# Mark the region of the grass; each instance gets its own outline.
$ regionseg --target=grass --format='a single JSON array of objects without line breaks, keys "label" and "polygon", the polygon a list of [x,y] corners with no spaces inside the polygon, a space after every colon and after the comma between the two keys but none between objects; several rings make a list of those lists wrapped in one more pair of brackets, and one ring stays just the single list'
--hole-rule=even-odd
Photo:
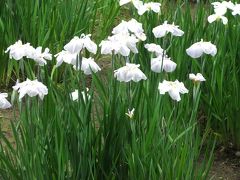
[{"label": "grass", "polygon": [[[24,43],[29,42],[35,47],[39,46],[48,47],[51,49],[51,53],[56,54],[58,53],[64,44],[76,35],[93,33],[97,26],[98,28],[102,29],[101,33],[96,33],[98,41],[104,38],[111,28],[114,20],[118,13],[119,8],[118,7],[116,1],[109,1],[97,0],[93,2],[89,0],[82,0],[78,1],[74,0],[67,1],[49,0],[39,0],[35,1],[27,0],[19,0],[15,1],[10,0],[1,1],[0,32],[4,36],[1,36],[0,55],[1,63],[0,84],[8,85],[10,81],[21,77],[19,70],[19,64],[13,60],[8,61],[9,57],[4,52],[9,45],[14,43],[16,40],[21,39]],[[30,63],[31,69],[35,70],[34,64]],[[61,78],[61,73],[57,73],[57,77]],[[54,62],[48,66],[52,67],[55,62]],[[110,10],[107,9],[111,6]],[[29,70],[29,67],[25,68]]]},{"label": "grass", "polygon": [[[219,22],[211,24],[207,23],[207,17],[214,11],[203,3],[197,4],[193,13],[191,4],[187,1],[177,2],[176,6],[170,6],[166,1],[162,2],[162,14],[149,13],[139,16],[130,4],[124,9],[118,5],[118,1],[106,1],[98,0],[93,2],[85,0],[77,1],[38,1],[34,3],[30,0],[16,1],[0,1],[1,14],[0,23],[0,33],[4,34],[0,39],[1,59],[3,64],[0,68],[1,84],[8,84],[12,79],[21,78],[19,63],[9,59],[3,50],[18,39],[31,43],[35,46],[49,47],[55,53],[59,52],[68,41],[75,35],[92,33],[94,38],[98,43],[109,35],[117,17],[121,10],[129,11],[130,16],[135,18],[142,23],[148,38],[144,43],[140,42],[138,46],[139,53],[130,55],[129,60],[140,65],[141,70],[147,75],[148,80],[137,83],[120,83],[113,76],[114,69],[108,69],[103,77],[98,74],[93,74],[91,78],[78,71],[74,71],[69,65],[65,65],[55,71],[52,76],[51,71],[54,61],[41,69],[41,80],[48,88],[48,94],[42,102],[37,98],[25,97],[21,103],[14,98],[14,103],[20,111],[18,120],[11,123],[15,144],[11,144],[2,131],[0,131],[0,176],[4,179],[207,179],[213,158],[215,143],[227,143],[230,139],[238,149],[240,145],[238,120],[240,116],[239,91],[240,66],[238,60],[240,55],[238,49],[240,41],[239,30],[240,25],[238,18],[228,14],[229,23],[226,27]],[[177,65],[176,71],[170,74],[162,72],[157,74],[150,71],[150,61],[151,55],[144,49],[144,44],[153,42],[161,45]],[[168,95],[160,95],[157,89],[159,82],[165,79],[173,81],[177,79],[184,82],[185,86],[189,89],[189,93],[181,96],[182,100],[178,103],[173,101]],[[202,39],[211,42],[217,46],[218,52],[215,57],[205,56],[196,60],[189,57],[185,52],[188,46]],[[162,39],[155,39],[151,31],[155,27],[162,24],[165,20],[176,23],[185,33],[183,37],[177,37],[167,36]],[[201,84],[193,84],[188,78],[188,74],[201,72],[208,81]],[[69,94],[74,90],[85,91],[85,87],[89,87],[90,100],[79,92],[80,100],[73,102]],[[35,65],[30,62],[25,64],[26,74],[36,74]],[[118,55],[114,55],[115,69],[122,66],[125,59]],[[126,116],[126,111],[135,107],[133,119]],[[202,127],[199,120],[200,115],[206,117],[206,126]],[[199,166],[198,161],[201,153],[206,156]],[[216,134],[220,137],[220,141],[216,141]],[[83,55],[89,56],[89,52]],[[97,54],[96,58],[102,55]]]}]

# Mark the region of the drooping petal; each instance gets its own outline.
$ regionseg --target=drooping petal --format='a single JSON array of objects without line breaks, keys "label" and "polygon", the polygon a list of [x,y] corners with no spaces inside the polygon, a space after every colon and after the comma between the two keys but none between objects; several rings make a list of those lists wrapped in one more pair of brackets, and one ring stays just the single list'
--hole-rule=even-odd
[{"label": "drooping petal", "polygon": [[196,43],[197,44],[194,44],[186,50],[186,52],[190,57],[194,58],[198,58],[202,56],[203,52],[202,48],[200,44]]},{"label": "drooping petal", "polygon": [[90,38],[91,35],[90,34],[85,36],[84,34],[81,35],[82,39],[82,40],[84,47],[85,48],[90,52],[94,54],[96,54],[97,50],[97,46]]},{"label": "drooping petal", "polygon": [[141,80],[146,80],[147,78],[143,72],[139,69],[139,65],[135,64],[127,63],[126,66],[124,66],[114,71],[114,77],[117,78],[118,81],[123,82],[128,82],[132,80],[132,81],[137,82]]},{"label": "drooping petal", "polygon": [[156,38],[160,38],[164,36],[170,32],[173,36],[181,36],[185,33],[177,26],[173,24],[175,23],[171,24],[168,24],[166,20],[163,24],[158,26],[154,28],[153,29],[152,31],[154,35]]},{"label": "drooping petal", "polygon": [[164,80],[162,83],[159,83],[159,87],[158,87],[160,95],[161,94],[165,94],[167,91],[168,93],[173,100],[179,101],[181,100],[180,93],[183,94],[188,93],[188,91],[185,87],[183,83],[178,81],[178,80],[173,81],[175,82],[169,81]]},{"label": "drooping petal", "polygon": [[178,88],[179,92],[182,94],[188,93],[189,92],[187,88],[186,88],[182,82],[178,82],[177,80],[177,83],[176,82],[175,80],[176,85],[177,84]]},{"label": "drooping petal", "polygon": [[126,4],[132,1],[130,0],[120,0],[119,5],[121,6]]},{"label": "drooping petal", "polygon": [[120,46],[120,47],[118,51],[121,55],[127,57],[125,56],[129,56],[130,52],[130,49],[125,45],[124,45]]},{"label": "drooping petal", "polygon": [[142,5],[138,7],[138,13],[140,16],[144,14],[147,10],[146,6]]},{"label": "drooping petal", "polygon": [[6,93],[0,93],[0,109],[7,109],[11,107],[12,106],[8,100],[6,99],[8,96],[8,94]]},{"label": "drooping petal", "polygon": [[164,59],[163,62],[163,69],[167,72],[173,72],[176,68],[177,64],[169,59]]},{"label": "drooping petal", "polygon": [[64,49],[69,52],[73,54],[78,53],[82,50],[83,46],[83,42],[81,41],[79,37],[75,36],[71,41],[64,46]]},{"label": "drooping petal", "polygon": [[76,65],[77,55],[78,54],[73,54],[67,51],[63,51],[65,50],[62,51],[55,55],[57,62],[56,67],[58,67],[64,62],[68,64]]},{"label": "drooping petal", "polygon": [[[89,75],[93,73],[91,72],[97,73],[95,72],[101,71],[101,69],[96,63],[93,58],[89,57],[91,58],[85,58],[83,57],[81,62],[82,62],[81,66],[81,70],[85,73],[83,74]],[[75,66],[74,64],[74,69],[77,69],[77,70],[80,69],[80,64],[78,68],[76,66],[76,64]]]},{"label": "drooping petal", "polygon": [[46,86],[37,80],[34,80],[32,81],[28,79],[27,80],[21,83],[18,83],[18,81],[14,87],[13,85],[13,89],[18,91],[19,93],[19,100],[21,100],[26,94],[31,97],[37,96],[38,95],[42,101],[44,97],[44,96],[48,94],[48,90]]},{"label": "drooping petal", "polygon": [[145,47],[149,52],[153,52],[157,55],[155,56],[159,56],[162,55],[164,51],[161,47],[162,46],[152,43],[148,44],[145,44],[144,48]]},{"label": "drooping petal", "polygon": [[173,100],[180,101],[181,99],[179,91],[176,89],[172,89],[168,91],[168,92],[170,96]]},{"label": "drooping petal", "polygon": [[99,46],[101,47],[101,54],[112,54],[113,48],[113,43],[112,42],[107,40],[108,41],[104,41],[104,39],[100,44]]},{"label": "drooping petal", "polygon": [[153,29],[152,31],[155,37],[158,38],[164,37],[167,33],[167,29],[163,26],[159,26],[154,28]]},{"label": "drooping petal", "polygon": [[224,16],[221,16],[222,21],[225,26],[228,22],[228,19]]},{"label": "drooping petal", "polygon": [[240,4],[235,4],[237,5],[233,6],[232,10],[232,14],[233,16],[240,15]]},{"label": "drooping petal", "polygon": [[209,42],[203,42],[201,46],[202,49],[204,53],[209,54],[212,56],[215,56],[217,52],[217,50],[216,46]]},{"label": "drooping petal", "polygon": [[173,27],[173,32],[171,33],[175,36],[183,36],[184,35],[184,31],[181,30],[177,27]]},{"label": "drooping petal", "polygon": [[215,14],[213,14],[208,17],[208,22],[211,23],[215,21],[216,21],[217,17],[217,15]]},{"label": "drooping petal", "polygon": [[151,61],[151,70],[154,72],[158,73],[162,72],[163,69],[162,60],[161,60],[158,58],[153,58]]},{"label": "drooping petal", "polygon": [[151,10],[155,12],[155,13],[159,13],[160,12],[160,8],[161,4],[156,2],[150,2],[149,5],[150,3]]},{"label": "drooping petal", "polygon": [[169,83],[165,80],[161,83],[159,83],[158,89],[160,94],[164,94],[169,91],[171,87],[170,87]]}]

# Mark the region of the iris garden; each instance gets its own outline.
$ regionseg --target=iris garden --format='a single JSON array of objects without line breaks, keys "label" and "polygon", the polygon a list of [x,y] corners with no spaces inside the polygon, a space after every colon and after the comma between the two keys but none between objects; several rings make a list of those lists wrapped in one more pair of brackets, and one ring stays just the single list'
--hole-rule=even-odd
[{"label": "iris garden", "polygon": [[[17,114],[11,122],[11,133],[14,138],[14,144],[10,142],[4,131],[0,130],[0,178],[7,179],[207,179],[214,156],[214,149],[220,145],[228,146],[229,142],[233,144],[235,152],[239,150],[240,125],[238,121],[240,117],[240,65],[239,61],[240,29],[240,4],[232,1],[197,3],[193,12],[191,3],[187,1],[168,2],[163,0],[155,2],[135,0],[97,1],[91,2],[86,0],[56,1],[37,1],[33,3],[23,0],[28,5],[24,7],[17,1],[4,1],[1,8],[5,8],[0,18],[0,29],[3,34],[1,48],[1,84],[8,88],[0,93],[0,109],[11,109],[10,113]],[[14,15],[22,14],[18,17],[23,24],[14,23]],[[103,57],[111,64],[108,68],[101,64]],[[47,11],[54,7],[60,8],[51,10],[55,14],[47,17]],[[29,24],[33,21],[37,21],[43,26],[37,29],[37,24]],[[65,6],[71,7],[73,12],[68,12]],[[32,17],[27,17],[27,11],[32,13]],[[51,26],[51,22],[56,23],[58,27]],[[39,37],[28,35],[34,33]],[[33,28],[26,28],[28,24]]]}]

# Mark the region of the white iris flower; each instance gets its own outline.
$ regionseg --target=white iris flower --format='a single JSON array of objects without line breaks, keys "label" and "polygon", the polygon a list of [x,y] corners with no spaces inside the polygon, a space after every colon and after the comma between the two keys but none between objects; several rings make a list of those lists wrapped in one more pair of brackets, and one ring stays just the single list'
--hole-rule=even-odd
[{"label": "white iris flower", "polygon": [[222,20],[222,22],[225,26],[228,22],[228,19],[224,16],[227,11],[227,8],[223,7],[219,7],[215,9],[214,8],[215,14],[210,15],[208,18],[208,22],[211,23],[212,23],[217,20]]},{"label": "white iris flower", "polygon": [[120,68],[114,71],[114,77],[116,77],[118,81],[123,82],[128,82],[132,81],[137,82],[141,80],[146,80],[147,78],[143,72],[139,69],[140,65],[138,64],[126,63],[126,66]]},{"label": "white iris flower", "polygon": [[232,10],[232,14],[233,16],[240,15],[240,4],[236,4],[233,8]]},{"label": "white iris flower", "polygon": [[97,45],[90,39],[91,35],[92,34],[84,35],[86,34],[82,34],[80,37],[80,38],[76,36],[68,43],[64,46],[64,48],[67,52],[68,51],[73,54],[78,54],[82,51],[81,50],[85,48],[90,52],[94,54],[96,54],[97,50]]},{"label": "white iris flower", "polygon": [[156,13],[159,13],[160,12],[160,8],[161,4],[156,2],[147,2],[149,3],[144,3],[144,4],[138,7],[138,13],[139,15],[143,15],[144,13],[148,11],[152,11]]},{"label": "white iris flower", "polygon": [[145,36],[144,31],[141,23],[140,23],[134,19],[132,19],[129,21],[128,22],[123,20],[121,23],[114,28],[113,29],[112,33],[114,34],[125,33],[131,33],[135,35],[139,40],[144,41],[146,40],[146,34]]},{"label": "white iris flower", "polygon": [[76,65],[77,58],[77,54],[75,53],[71,53],[68,51],[62,50],[64,51],[62,51],[55,55],[57,62],[56,67],[58,67],[64,62],[68,64]]},{"label": "white iris flower", "polygon": [[217,52],[217,49],[215,45],[210,42],[205,42],[202,40],[199,42],[195,43],[189,47],[186,51],[186,52],[189,56],[193,58],[197,58],[201,57],[204,53],[206,54],[210,54],[211,56],[215,56]]},{"label": "white iris flower", "polygon": [[136,46],[136,43],[139,42],[139,41],[134,34],[130,35],[129,33],[126,33],[122,32],[124,33],[119,33],[114,35],[110,37],[108,37],[108,39],[101,42],[99,46],[101,47],[101,54],[112,54],[112,53],[116,54],[120,54],[123,56],[129,56],[131,51],[134,53],[138,53],[138,50]]},{"label": "white iris flower", "polygon": [[152,58],[151,61],[151,70],[154,72],[159,73],[163,71],[163,70],[167,72],[173,72],[176,68],[177,64],[171,60],[171,59],[166,56],[163,56],[161,55],[156,58]]},{"label": "white iris flower", "polygon": [[170,33],[174,36],[183,36],[184,32],[178,28],[180,27],[173,24],[175,23],[171,24],[168,24],[166,20],[163,24],[158,26],[154,28],[153,29],[152,31],[154,35],[156,38],[160,38],[163,37],[169,33]]},{"label": "white iris flower", "polygon": [[42,47],[38,47],[35,49],[33,48],[29,54],[28,52],[27,58],[33,59],[37,64],[38,62],[38,65],[43,66],[48,63],[45,61],[47,60],[52,60],[52,54],[48,53],[51,51],[47,48],[45,49],[43,53],[42,51]]},{"label": "white iris flower", "polygon": [[[81,62],[82,62],[81,66],[81,70],[85,73],[83,74],[89,75],[93,73],[91,72],[97,73],[95,72],[101,71],[101,69],[96,63],[93,58],[89,57],[91,58],[85,58],[83,57]],[[78,65],[79,67],[77,68],[75,64],[74,67],[73,65],[74,69],[79,69],[80,67],[80,65]]]},{"label": "white iris flower", "polygon": [[[226,25],[228,23],[228,19],[224,16],[227,12],[228,8],[229,9],[233,11],[235,6],[231,1],[224,1],[222,2],[213,2],[212,4],[214,8],[214,14],[213,14],[208,17],[208,21],[209,23],[213,23],[214,21],[221,20],[224,25]],[[235,13],[236,12],[232,13],[235,14]]]},{"label": "white iris flower", "polygon": [[44,96],[48,94],[48,90],[46,86],[37,80],[37,79],[32,81],[28,79],[27,80],[21,83],[17,83],[14,87],[13,85],[13,89],[19,92],[19,100],[21,100],[26,94],[30,96],[30,97],[39,96],[42,101],[44,97]]},{"label": "white iris flower", "polygon": [[18,40],[17,42],[12,45],[9,46],[5,52],[6,53],[10,52],[9,53],[9,56],[11,60],[12,58],[18,61],[19,59],[20,61],[23,57],[28,55],[31,54],[33,49],[34,49],[30,44],[30,43],[23,44],[21,40]]},{"label": "white iris flower", "polygon": [[154,54],[157,56],[159,56],[163,54],[164,52],[164,50],[160,47],[162,46],[152,43],[148,44],[145,44],[144,47],[150,52],[156,53]]},{"label": "white iris flower", "polygon": [[189,75],[189,79],[195,82],[201,82],[206,81],[206,80],[201,73],[197,73],[196,75],[192,73],[190,74]]},{"label": "white iris flower", "polygon": [[178,81],[178,80],[173,81],[175,82],[169,81],[164,80],[162,83],[159,83],[159,87],[158,87],[160,95],[161,94],[165,94],[167,91],[168,93],[173,100],[180,101],[181,99],[180,94],[183,94],[188,93],[188,88],[187,90],[183,83]]}]

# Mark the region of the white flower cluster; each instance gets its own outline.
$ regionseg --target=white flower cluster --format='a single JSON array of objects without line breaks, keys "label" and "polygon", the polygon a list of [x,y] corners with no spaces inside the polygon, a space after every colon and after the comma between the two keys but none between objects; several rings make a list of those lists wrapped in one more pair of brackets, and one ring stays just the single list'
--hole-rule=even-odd
[{"label": "white flower cluster", "polygon": [[132,34],[131,35],[128,33],[123,32],[123,33],[114,34],[113,36],[109,37],[108,38],[108,39],[101,42],[100,44],[101,50],[101,54],[119,54],[126,57],[130,55],[130,52],[137,53],[138,53],[137,46],[136,48],[136,43],[140,41]]},{"label": "white flower cluster", "polygon": [[214,14],[210,15],[208,18],[208,22],[211,23],[217,20],[221,20],[224,25],[225,25],[229,22],[228,21],[227,17],[224,16],[227,12],[228,9],[232,11],[232,14],[233,16],[240,15],[240,4],[234,4],[233,2],[229,1],[224,1],[222,2],[213,2],[212,4],[214,8]]},{"label": "white flower cluster", "polygon": [[173,72],[176,68],[177,64],[170,59],[172,58],[170,58],[166,55],[166,51],[163,50],[160,45],[159,45],[152,43],[150,44],[145,44],[145,46],[144,46],[149,52],[153,52],[156,56],[156,58],[152,58],[151,61],[151,70],[154,72],[159,73],[163,71],[164,70],[166,72]]},{"label": "white flower cluster", "polygon": [[[202,38],[201,41],[193,44],[187,50],[186,48],[186,52],[190,57],[194,58],[198,58],[202,56],[203,54],[207,54],[213,56],[215,56],[217,53],[217,49],[215,45],[210,42],[204,42]],[[193,81],[194,83],[198,83],[201,82],[206,81],[206,80],[201,73],[197,73],[196,75],[192,73],[189,74],[189,79]]]},{"label": "white flower cluster", "polygon": [[33,59],[38,65],[43,66],[48,63],[45,61],[47,60],[52,60],[52,54],[49,53],[49,49],[47,47],[42,53],[42,47],[37,47],[36,49],[30,45],[30,43],[23,44],[21,40],[18,40],[16,43],[8,47],[5,53],[8,53],[9,51],[9,55],[10,59],[20,60],[25,57],[31,59]]},{"label": "white flower cluster", "polygon": [[[77,63],[78,58],[82,50],[86,49],[90,52],[96,54],[97,50],[97,45],[89,38],[92,36],[83,34],[79,37],[74,37],[69,43],[64,46],[64,50],[59,53],[55,55],[57,62],[56,67],[60,66],[64,62],[69,63],[67,64],[72,64],[75,69],[81,69],[87,75],[91,74],[92,72],[96,72],[101,70],[99,66],[95,63],[93,58],[87,58],[81,57],[81,64]],[[52,56],[49,52],[49,50],[47,47],[42,53],[42,47],[34,48],[28,43],[24,44],[19,40],[14,44],[8,47],[5,53],[9,53],[10,59],[20,60],[25,57],[32,59],[36,62],[41,66],[45,65],[47,63],[46,60],[52,60]],[[13,89],[19,93],[19,98],[20,102],[25,95],[31,96],[29,97],[39,96],[42,101],[44,96],[48,94],[48,88],[43,84],[36,79],[34,80],[27,79],[27,80],[21,83],[17,82]],[[6,99],[8,95],[5,93],[0,93],[0,109],[10,108],[11,104]],[[77,98],[76,97],[76,91],[73,95],[73,99]]]},{"label": "white flower cluster", "polygon": [[138,0],[120,0],[119,2],[120,6],[124,5],[131,2],[138,11],[139,16],[140,15],[143,15],[145,12],[152,11],[156,13],[159,13],[160,12],[160,8],[161,4],[156,2],[151,2],[143,3],[142,1]]},{"label": "white flower cluster", "polygon": [[[168,72],[173,72],[176,68],[177,64],[170,59],[166,54],[165,50],[160,47],[162,46],[152,43],[150,44],[145,44],[145,48],[150,52],[154,53],[156,57],[151,59],[151,70],[154,72],[159,73],[163,71]],[[183,83],[178,81],[179,80],[171,81],[164,80],[161,84],[160,82],[158,87],[160,94],[164,94],[167,92],[173,100],[180,101],[181,99],[180,94],[184,94],[189,92],[188,91],[185,87]],[[204,53],[206,54],[210,54],[211,56],[215,56],[217,52],[217,49],[215,45],[210,42],[204,42],[202,39],[201,41],[194,44],[186,50],[187,54],[193,58],[197,58],[201,57]],[[160,38],[165,36],[169,33],[170,33],[174,36],[180,36],[184,35],[184,32],[177,26],[173,24],[168,24],[166,20],[163,24],[156,27],[152,30],[153,33],[156,38]],[[202,74],[198,73],[195,75],[191,73],[189,75],[189,79],[193,81],[198,83],[199,82],[206,81]]]},{"label": "white flower cluster", "polygon": [[[101,47],[101,54],[119,54],[125,57],[129,56],[131,52],[135,54],[138,53],[137,44],[140,41],[144,41],[146,40],[146,36],[143,29],[142,24],[138,22],[134,19],[132,19],[127,22],[128,21],[123,21],[112,30],[112,36],[108,37],[108,39],[101,42],[99,46]],[[118,81],[123,82],[127,82],[132,81],[137,82],[141,80],[146,80],[147,78],[143,72],[139,69],[140,65],[127,62],[126,61],[126,65],[114,71],[114,77],[116,77]]]},{"label": "white flower cluster", "polygon": [[[18,91],[19,95],[19,101],[26,95],[31,96],[29,97],[39,96],[40,99],[43,100],[44,96],[48,94],[48,88],[43,84],[36,79],[37,80],[31,80],[27,79],[27,80],[21,83],[17,82],[15,86],[13,86],[13,90]],[[8,96],[8,94],[6,93],[0,93],[0,109],[6,109],[11,107],[11,106],[10,102],[6,99]]]},{"label": "white flower cluster", "polygon": [[[162,46],[152,43],[150,44],[145,44],[145,46],[144,46],[149,52],[153,52],[155,54],[156,58],[152,58],[151,61],[151,70],[154,72],[159,73],[163,71],[163,70],[166,72],[173,72],[176,68],[177,64],[168,57],[165,50],[160,47]],[[167,20],[166,22],[165,20],[163,24],[156,27],[152,30],[153,33],[156,38],[161,38],[165,36],[169,33],[170,33],[174,36],[183,36],[184,34],[184,32],[178,28],[180,27],[173,24],[168,24]]]},{"label": "white flower cluster", "polygon": [[138,22],[134,19],[129,20],[131,21],[125,22],[127,21],[122,21],[119,25],[114,28],[112,32],[113,35],[108,37],[108,39],[101,42],[99,46],[101,47],[101,54],[119,54],[126,57],[130,55],[130,52],[137,53],[138,53],[137,44],[140,41],[144,41],[146,40],[146,36],[143,29],[142,24]]},{"label": "white flower cluster", "polygon": [[[97,50],[97,45],[90,39],[91,35],[89,34],[87,35],[83,34],[79,37],[75,36],[71,41],[64,46],[64,50],[55,55],[57,62],[56,66],[59,67],[63,62],[73,65],[74,69],[78,70],[79,69],[81,69],[86,75],[90,75],[93,71],[95,73],[101,70],[101,69],[95,62],[93,58],[88,58],[80,57],[83,50],[86,49],[90,52],[94,54],[96,54]],[[81,61],[78,59],[81,58]]]},{"label": "white flower cluster", "polygon": [[146,40],[146,34],[145,36],[144,31],[141,23],[140,23],[134,19],[132,18],[131,20],[127,21],[122,20],[122,22],[114,28],[113,27],[112,34],[118,34],[122,32],[125,33],[131,33],[135,35],[139,40],[144,41]]},{"label": "white flower cluster", "polygon": [[[140,41],[145,41],[147,37],[144,32],[143,25],[134,19],[127,21],[123,21],[112,30],[112,35],[98,45],[101,47],[101,54],[108,54],[113,55],[118,54],[123,56],[129,58],[131,52],[135,54],[138,53],[137,44]],[[82,70],[84,74],[89,75],[93,72],[95,73],[101,70],[101,69],[95,62],[93,58],[86,58],[81,56],[85,49],[91,53],[96,54],[97,50],[97,45],[90,39],[91,35],[82,34],[80,37],[75,36],[72,40],[64,46],[64,50],[55,55],[57,62],[56,67],[60,66],[63,62],[73,65],[73,68],[77,70]],[[24,57],[33,59],[35,61],[41,66],[45,65],[47,60],[51,60],[52,56],[47,47],[42,53],[42,47],[34,48],[28,43],[24,44],[19,40],[14,44],[7,48],[5,52],[9,52],[10,58],[13,58],[18,61]],[[151,60],[151,71],[158,73],[164,71],[168,73],[173,72],[178,65],[168,57],[165,50],[159,45],[152,43],[148,43],[143,46],[150,52],[155,54]],[[147,79],[146,75],[140,70],[140,64],[134,64],[127,60],[126,65],[114,71],[114,77],[121,82],[128,82],[132,81],[137,82]],[[19,92],[19,101],[26,95],[32,97],[37,95],[42,99],[48,94],[48,90],[46,86],[37,80],[30,81],[28,78],[26,81],[17,84],[12,88]],[[165,80],[161,83],[159,83],[158,89],[160,94],[168,93],[173,100],[180,101],[181,99],[180,94],[188,93],[188,91],[184,84],[176,79],[175,81],[169,81]],[[226,24],[228,20],[224,16],[228,9],[232,10],[232,14],[235,15],[240,14],[240,5],[224,1],[213,3],[215,14],[208,17],[208,21],[212,22],[218,19],[222,19],[223,23]],[[187,49],[186,52],[191,58],[198,58],[205,54],[215,56],[217,52],[216,46],[210,42],[204,42],[202,39],[200,42],[196,42]],[[176,25],[174,23],[170,24],[165,20],[164,23],[152,29],[152,32],[156,38],[161,38],[170,33],[173,36],[183,36],[184,32]],[[137,8],[139,15],[151,10],[159,14],[161,4],[153,2],[144,3],[139,0],[120,0],[120,4],[121,6],[130,2]],[[7,93],[0,93],[0,108],[5,109],[11,107],[11,105],[7,100]],[[188,78],[191,80],[198,83],[206,80],[201,73],[194,74],[190,73]],[[71,99],[74,101],[78,99],[79,92],[76,90],[70,94]],[[134,113],[134,109],[127,114],[131,119]],[[85,92],[81,92],[81,93],[85,99]],[[88,94],[86,97],[91,98]]]},{"label": "white flower cluster", "polygon": [[21,100],[26,94],[30,96],[30,97],[39,96],[42,101],[44,97],[44,96],[48,94],[48,90],[46,86],[37,80],[31,80],[27,79],[27,80],[21,83],[18,83],[18,81],[14,87],[13,85],[13,89],[19,92],[19,100]]}]

